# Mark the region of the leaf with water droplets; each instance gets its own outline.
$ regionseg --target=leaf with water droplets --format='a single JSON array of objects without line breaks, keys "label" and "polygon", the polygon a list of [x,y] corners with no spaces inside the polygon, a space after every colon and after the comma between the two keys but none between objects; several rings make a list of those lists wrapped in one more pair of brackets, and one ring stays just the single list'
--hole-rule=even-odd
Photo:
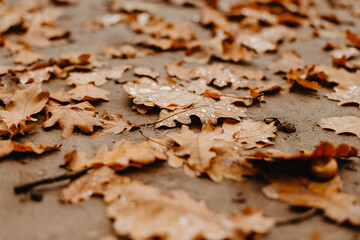
[{"label": "leaf with water droplets", "polygon": [[352,133],[359,137],[360,139],[360,118],[353,116],[342,116],[344,117],[339,117],[323,118],[318,121],[318,125],[322,128],[335,130],[335,134],[348,133]]},{"label": "leaf with water droplets", "polygon": [[171,110],[187,107],[202,100],[202,97],[183,88],[176,85],[163,85],[149,78],[143,78],[128,82],[121,87],[128,93],[129,97],[134,98],[133,101],[136,105],[143,105],[146,107],[152,108],[156,106],[160,108],[163,108]]},{"label": "leaf with water droplets", "polygon": [[216,125],[219,118],[229,118],[234,119],[240,121],[240,117],[246,117],[247,115],[245,114],[246,110],[245,108],[235,106],[230,104],[226,101],[216,101],[212,99],[208,98],[204,98],[203,101],[197,103],[185,108],[174,110],[175,111],[162,110],[159,115],[159,119],[156,123],[156,128],[164,126],[169,127],[176,127],[176,121],[183,124],[191,124],[191,116],[197,116],[203,124],[211,124]]}]

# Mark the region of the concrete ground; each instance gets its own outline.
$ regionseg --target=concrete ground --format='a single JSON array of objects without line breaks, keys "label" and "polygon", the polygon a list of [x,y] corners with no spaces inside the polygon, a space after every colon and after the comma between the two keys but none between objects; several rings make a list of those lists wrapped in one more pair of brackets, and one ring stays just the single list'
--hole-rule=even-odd
[{"label": "concrete ground", "polygon": [[[61,150],[40,156],[12,156],[0,160],[0,240],[69,240],[96,239],[103,235],[112,232],[111,223],[107,218],[105,205],[100,198],[93,198],[77,205],[63,204],[58,201],[59,192],[66,182],[41,187],[37,189],[45,195],[41,202],[31,201],[28,195],[16,196],[13,192],[13,186],[65,173],[65,170],[59,167],[63,162],[63,156],[71,150],[86,151],[90,157],[102,143],[111,145],[116,141],[123,139],[139,142],[145,140],[138,131],[125,132],[119,135],[107,135],[97,138],[91,138],[78,132],[63,140],[58,129],[44,130],[39,123],[36,131],[26,136],[19,138],[21,142],[34,141],[37,145],[40,140],[49,145],[62,143]],[[348,143],[360,149],[360,141],[355,135],[335,135],[333,131],[326,131],[317,126],[317,120],[324,117],[351,115],[360,117],[358,106],[339,107],[336,102],[327,100],[323,95],[330,90],[322,89],[317,93],[294,92],[289,94],[269,96],[266,103],[248,108],[248,116],[255,120],[261,120],[267,117],[275,117],[295,124],[297,131],[291,134],[278,132],[274,147],[285,152],[296,152],[300,148],[312,149],[321,141],[330,141],[335,144]],[[257,207],[276,219],[297,214],[289,208],[288,204],[266,199],[261,192],[261,188],[267,183],[252,179],[246,179],[240,183],[228,180],[216,184],[207,178],[191,178],[185,175],[182,169],[173,169],[164,164],[158,164],[137,170],[131,170],[123,173],[163,190],[180,189],[188,191],[193,198],[205,201],[210,208],[217,212],[238,210],[246,206]],[[95,52],[101,59],[100,48],[104,45],[118,45],[134,42],[139,36],[129,31],[123,23],[94,33],[83,31],[83,24],[89,17],[106,13],[105,1],[93,0],[80,0],[76,6],[64,7],[65,15],[60,18],[59,25],[71,29],[73,42],[67,45],[41,49],[37,51],[47,58],[57,58],[60,53],[75,50]],[[310,239],[312,231],[317,230],[324,240],[351,240],[360,239],[359,229],[346,225],[339,225],[326,219],[320,214],[302,222],[275,227],[271,233],[262,238],[267,240],[289,239],[293,240]],[[114,81],[109,81],[101,87],[112,92],[110,101],[96,104],[97,111],[101,113],[105,110],[122,114],[125,119],[137,124],[155,121],[156,115],[141,115],[131,109],[132,103],[125,92]],[[302,57],[308,65],[320,63],[331,64],[331,57],[321,49],[327,40],[311,39],[281,46],[280,53],[288,49],[295,49]],[[127,64],[135,66],[148,66],[165,76],[163,65],[181,59],[184,53],[179,52],[157,53],[143,58],[123,60],[119,59],[112,60],[104,59],[113,66]],[[190,21],[198,13],[196,9],[183,8],[162,4],[158,14],[171,22],[188,22],[199,36],[207,37],[210,33]],[[340,173],[345,184],[344,191],[355,195],[360,199],[360,165],[354,161],[343,165]],[[239,68],[249,67],[265,70],[268,65],[277,55],[268,54],[256,57],[249,66],[238,65]],[[347,27],[360,34],[360,20],[352,18],[346,10],[335,10],[339,17],[354,22],[355,26]],[[57,79],[44,83],[44,89],[53,91],[66,85],[63,81]],[[166,130],[154,130],[151,126],[143,129],[146,135],[154,137],[163,137]],[[0,64],[12,64],[12,58],[7,58],[5,50],[0,49]],[[275,81],[282,82],[280,78],[266,71],[267,77]],[[132,79],[132,72],[127,72],[121,80],[125,81]],[[322,12],[330,11],[322,0]],[[43,122],[42,116],[38,121]]]}]

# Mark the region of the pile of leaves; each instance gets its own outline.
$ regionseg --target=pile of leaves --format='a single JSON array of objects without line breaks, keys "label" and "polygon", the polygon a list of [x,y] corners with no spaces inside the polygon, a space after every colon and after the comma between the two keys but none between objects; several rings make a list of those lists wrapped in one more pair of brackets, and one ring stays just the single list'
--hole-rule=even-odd
[{"label": "pile of leaves", "polygon": [[[95,16],[85,22],[84,27],[87,31],[97,31],[119,24],[125,24],[129,30],[140,36],[138,42],[117,46],[98,46],[105,60],[101,60],[95,53],[79,51],[65,52],[48,60],[34,50],[69,43],[71,32],[57,26],[57,20],[62,14],[62,8],[77,3],[69,0],[55,1],[38,0],[30,2],[21,1],[11,6],[1,2],[1,44],[9,53],[16,65],[0,66],[0,137],[0,157],[22,153],[42,154],[54,150],[61,150],[61,144],[49,146],[41,142],[39,147],[30,142],[21,143],[21,137],[41,127],[48,129],[60,128],[59,134],[70,141],[73,134],[86,134],[91,138],[128,131],[139,132],[144,128],[170,130],[161,139],[143,135],[144,141],[137,143],[122,139],[113,144],[111,151],[106,143],[99,147],[94,156],[75,150],[64,154],[64,165],[71,175],[55,179],[72,179],[68,186],[61,191],[60,201],[75,204],[96,195],[103,197],[109,218],[113,220],[114,235],[137,239],[210,239],[240,239],[268,233],[279,223],[275,218],[265,215],[261,210],[250,207],[230,213],[216,213],[209,209],[204,202],[195,200],[187,193],[181,190],[164,191],[124,176],[128,168],[137,169],[160,161],[174,168],[183,168],[185,174],[191,177],[204,177],[218,183],[225,179],[240,181],[249,176],[254,180],[265,179],[270,183],[261,190],[267,198],[286,202],[291,205],[322,210],[324,216],[335,222],[360,226],[360,208],[354,195],[342,192],[343,183],[339,174],[339,163],[349,161],[358,155],[357,149],[344,143],[336,147],[329,142],[319,143],[313,151],[302,148],[298,154],[287,154],[275,149],[257,150],[275,144],[278,130],[290,134],[296,130],[292,123],[280,122],[278,118],[252,119],[246,113],[248,108],[264,104],[268,95],[286,94],[289,99],[294,92],[305,94],[323,94],[323,88],[328,99],[338,101],[340,106],[351,103],[360,104],[360,61],[360,37],[350,30],[344,31],[342,22],[334,15],[322,15],[316,1],[256,0],[224,6],[219,1],[163,1],[173,5],[185,5],[196,9],[200,15],[196,25],[209,31],[209,38],[200,38],[191,25],[170,22],[156,15],[163,4],[124,0],[113,0],[108,5],[108,14],[101,16]],[[276,54],[287,43],[315,38],[325,39],[330,37],[348,42],[344,46],[330,41],[323,49],[332,56],[332,66],[321,64],[308,65],[295,50],[281,51],[266,69],[254,69],[250,62],[262,55]],[[109,82],[116,83],[129,97],[134,114],[157,115],[157,120],[134,124],[123,118],[122,113],[96,112],[99,102],[116,102],[118,96],[103,87]],[[110,65],[108,58],[121,58],[160,57],[162,52],[183,52],[182,58],[161,66],[167,75],[163,75],[146,66]],[[318,124],[321,128],[332,129],[337,133],[352,133],[360,137],[360,118],[354,115],[319,119]],[[328,0],[333,7],[346,7],[357,17],[360,11],[357,0],[340,1]],[[62,87],[54,91],[44,91],[53,79],[62,80]],[[133,74],[129,80],[122,79],[126,70]],[[40,183],[34,183],[16,189],[29,189]]]}]

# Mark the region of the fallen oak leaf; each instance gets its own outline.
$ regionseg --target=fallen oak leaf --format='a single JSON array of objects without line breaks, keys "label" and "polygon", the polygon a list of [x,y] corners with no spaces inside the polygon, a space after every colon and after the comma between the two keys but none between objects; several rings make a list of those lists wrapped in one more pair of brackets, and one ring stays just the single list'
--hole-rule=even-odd
[{"label": "fallen oak leaf", "polygon": [[159,77],[159,73],[155,72],[155,71],[148,67],[136,67],[134,70],[134,74],[141,77],[148,77],[154,79],[158,78]]},{"label": "fallen oak leaf", "polygon": [[71,99],[78,101],[91,101],[100,100],[109,101],[109,100],[106,95],[110,94],[110,92],[106,90],[97,87],[92,84],[79,84],[74,88],[69,91],[68,92],[68,96],[69,95]]},{"label": "fallen oak leaf", "polygon": [[74,171],[80,170],[88,167],[92,167],[107,166],[112,168],[116,170],[122,170],[129,167],[139,167],[150,164],[158,160],[166,160],[167,158],[163,152],[155,150],[149,143],[145,141],[139,144],[134,144],[128,141],[122,141],[114,144],[113,150],[108,150],[107,144],[102,145],[96,152],[92,159],[87,158],[86,153],[84,152],[77,153],[75,150],[66,154],[64,158],[65,160],[65,165],[69,170]]},{"label": "fallen oak leaf", "polygon": [[191,105],[202,100],[202,97],[194,93],[188,91],[184,88],[173,85],[163,85],[149,78],[143,78],[138,79],[131,82],[130,81],[121,86],[128,94],[130,98],[133,98],[133,102],[137,105],[143,105],[147,107],[152,108],[156,106],[160,108],[170,109],[171,110],[179,108],[183,108]]},{"label": "fallen oak leaf", "polygon": [[265,196],[271,199],[283,201],[295,206],[308,207],[314,207],[323,210],[325,216],[339,223],[347,221],[354,225],[360,225],[360,205],[355,205],[356,197],[352,195],[340,192],[343,185],[342,181],[338,175],[330,180],[325,182],[317,182],[309,180],[303,177],[289,176],[285,175],[285,176],[269,176],[270,184],[262,189]]},{"label": "fallen oak leaf", "polygon": [[37,62],[41,60],[43,60],[43,56],[37,53],[30,50],[24,50],[26,49],[19,51],[15,57],[14,58],[14,62],[19,64],[26,65],[30,65]]},{"label": "fallen oak leaf", "polygon": [[240,117],[246,117],[246,109],[244,108],[228,104],[228,102],[224,100],[216,101],[212,99],[208,98],[204,98],[203,100],[192,105],[188,107],[184,108],[177,109],[173,111],[169,111],[165,109],[161,110],[159,115],[159,119],[154,123],[156,123],[155,128],[166,126],[167,127],[175,127],[176,125],[175,121],[179,122],[183,124],[191,124],[191,116],[197,116],[203,124],[211,124],[216,125],[219,118],[229,118],[240,121]]},{"label": "fallen oak leaf", "polygon": [[[66,188],[62,190],[60,198],[63,202],[75,203],[88,198],[95,194],[103,196],[105,202],[108,206],[108,217],[114,220],[113,226],[118,236],[127,236],[133,239],[151,239],[157,237],[161,239],[175,239],[181,235],[183,240],[193,240],[200,237],[206,239],[241,239],[244,235],[248,235],[254,233],[263,234],[269,231],[275,225],[275,221],[271,218],[265,217],[263,213],[258,210],[251,208],[246,208],[240,212],[218,214],[208,209],[204,203],[193,200],[187,193],[180,191],[161,192],[160,190],[124,176],[118,176],[109,168],[103,167],[79,178],[74,181]],[[139,219],[142,219],[143,224],[139,226]]]},{"label": "fallen oak leaf", "polygon": [[317,122],[320,127],[324,129],[330,129],[335,130],[335,134],[348,133],[352,133],[356,135],[356,136],[360,138],[360,118],[353,116],[341,116],[343,117],[339,117],[323,118],[321,119]]},{"label": "fallen oak leaf", "polygon": [[245,119],[238,123],[234,123],[230,121],[225,120],[222,126],[225,135],[227,135],[234,139],[241,144],[241,146],[247,149],[254,148],[254,147],[259,148],[269,145],[273,144],[271,140],[268,140],[276,137],[275,133],[277,130],[276,126],[274,126],[275,122],[267,124],[262,121],[254,121],[251,119]]},{"label": "fallen oak leaf", "polygon": [[88,102],[81,102],[83,103],[64,105],[66,106],[56,105],[47,105],[45,108],[46,117],[46,121],[43,123],[43,127],[46,128],[53,126],[58,122],[61,129],[62,135],[63,139],[69,137],[73,132],[76,126],[80,131],[85,133],[89,133],[93,132],[95,126],[102,126],[101,121],[97,118],[95,118],[97,112],[91,111],[95,108]]},{"label": "fallen oak leaf", "polygon": [[92,136],[96,137],[104,135],[109,133],[118,134],[119,134],[126,130],[126,131],[130,131],[132,129],[137,127],[132,124],[128,121],[125,121],[122,116],[118,113],[113,113],[109,115],[106,110],[104,112],[101,119],[100,120],[103,125],[102,124],[102,129],[92,135]]},{"label": "fallen oak leaf", "polygon": [[34,153],[39,155],[45,152],[56,150],[60,148],[60,146],[58,145],[48,146],[41,142],[39,147],[35,146],[32,142],[26,142],[22,144],[18,142],[10,140],[0,140],[0,157],[3,157],[8,155],[14,152],[23,153]]},{"label": "fallen oak leaf", "polygon": [[228,136],[223,136],[223,130],[220,128],[212,129],[211,125],[206,125],[200,133],[195,133],[186,126],[182,126],[181,132],[173,132],[166,135],[178,145],[174,145],[168,144],[169,149],[166,153],[168,157],[168,164],[172,167],[176,168],[184,166],[184,172],[188,175],[194,177],[199,176],[204,173],[208,175],[214,182],[218,182],[226,178],[238,181],[242,180],[242,175],[253,175],[258,172],[240,156],[240,152],[241,146],[236,143],[233,138],[229,139]]},{"label": "fallen oak leaf", "polygon": [[291,71],[292,70],[302,69],[305,65],[303,61],[298,53],[294,51],[285,51],[280,57],[271,63],[268,67],[270,70],[277,74],[282,73],[287,73]]},{"label": "fallen oak leaf", "polygon": [[146,49],[138,47],[135,47],[131,45],[124,45],[117,48],[111,46],[109,47],[104,46],[101,50],[101,54],[106,57],[113,58],[132,58],[143,57],[154,53],[154,50],[150,49]]},{"label": "fallen oak leaf", "polygon": [[98,86],[105,84],[107,80],[106,79],[106,74],[103,72],[91,72],[87,73],[71,72],[67,78],[66,77],[66,82],[68,85],[72,85],[73,84],[78,85],[82,84],[82,85],[90,83],[94,83],[97,87]]},{"label": "fallen oak leaf", "polygon": [[69,103],[71,102],[71,98],[67,91],[65,91],[65,88],[60,88],[59,90],[55,92],[51,92],[50,94],[50,98],[59,102],[65,103]]},{"label": "fallen oak leaf", "polygon": [[346,144],[341,144],[335,147],[329,142],[323,142],[317,146],[314,151],[311,151],[304,149],[298,154],[286,154],[282,152],[275,149],[267,150],[267,153],[259,152],[260,151],[246,155],[255,159],[260,159],[270,161],[284,161],[284,163],[290,163],[298,161],[302,161],[301,163],[303,167],[308,167],[313,174],[319,179],[324,180],[330,179],[336,175],[338,170],[338,166],[337,162],[335,158],[341,158],[345,159],[353,156],[357,156],[358,150],[354,147],[350,146]]},{"label": "fallen oak leaf", "polygon": [[0,110],[0,115],[2,119],[6,124],[8,128],[17,127],[21,124],[21,125],[25,125],[25,121],[37,121],[37,119],[30,116],[37,113],[41,111],[49,100],[49,92],[42,91],[40,84],[33,84],[28,87],[24,89],[20,90],[16,90],[14,94],[9,103],[7,103],[4,110]]},{"label": "fallen oak leaf", "polygon": [[338,105],[343,105],[347,104],[354,103],[358,104],[360,107],[360,84],[358,85],[353,85],[348,87],[344,87],[338,86],[340,87],[334,87],[334,91],[336,92],[325,94],[325,95],[328,99],[333,100],[339,101]]}]

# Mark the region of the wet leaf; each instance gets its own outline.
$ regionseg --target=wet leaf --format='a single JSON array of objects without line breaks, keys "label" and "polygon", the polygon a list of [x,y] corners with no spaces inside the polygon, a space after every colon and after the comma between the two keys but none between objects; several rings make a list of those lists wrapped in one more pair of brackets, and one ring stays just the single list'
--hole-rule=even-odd
[{"label": "wet leaf", "polygon": [[88,101],[103,100],[108,101],[110,100],[106,97],[111,93],[108,91],[95,86],[92,84],[79,84],[74,88],[69,91],[68,90],[68,95],[73,99],[79,101]]},{"label": "wet leaf", "polygon": [[229,118],[234,119],[240,121],[240,117],[246,117],[246,109],[244,108],[231,105],[225,100],[221,101],[216,101],[212,99],[206,98],[201,101],[190,106],[185,108],[178,109],[171,111],[165,109],[160,112],[159,116],[159,120],[156,121],[156,128],[165,126],[168,127],[176,127],[176,121],[183,124],[191,124],[191,116],[197,116],[203,124],[211,124],[216,125],[219,118]]},{"label": "wet leaf", "polygon": [[335,130],[335,134],[348,133],[352,133],[359,137],[360,139],[360,118],[353,116],[342,116],[344,117],[339,117],[323,118],[318,121],[318,125],[322,128]]}]

